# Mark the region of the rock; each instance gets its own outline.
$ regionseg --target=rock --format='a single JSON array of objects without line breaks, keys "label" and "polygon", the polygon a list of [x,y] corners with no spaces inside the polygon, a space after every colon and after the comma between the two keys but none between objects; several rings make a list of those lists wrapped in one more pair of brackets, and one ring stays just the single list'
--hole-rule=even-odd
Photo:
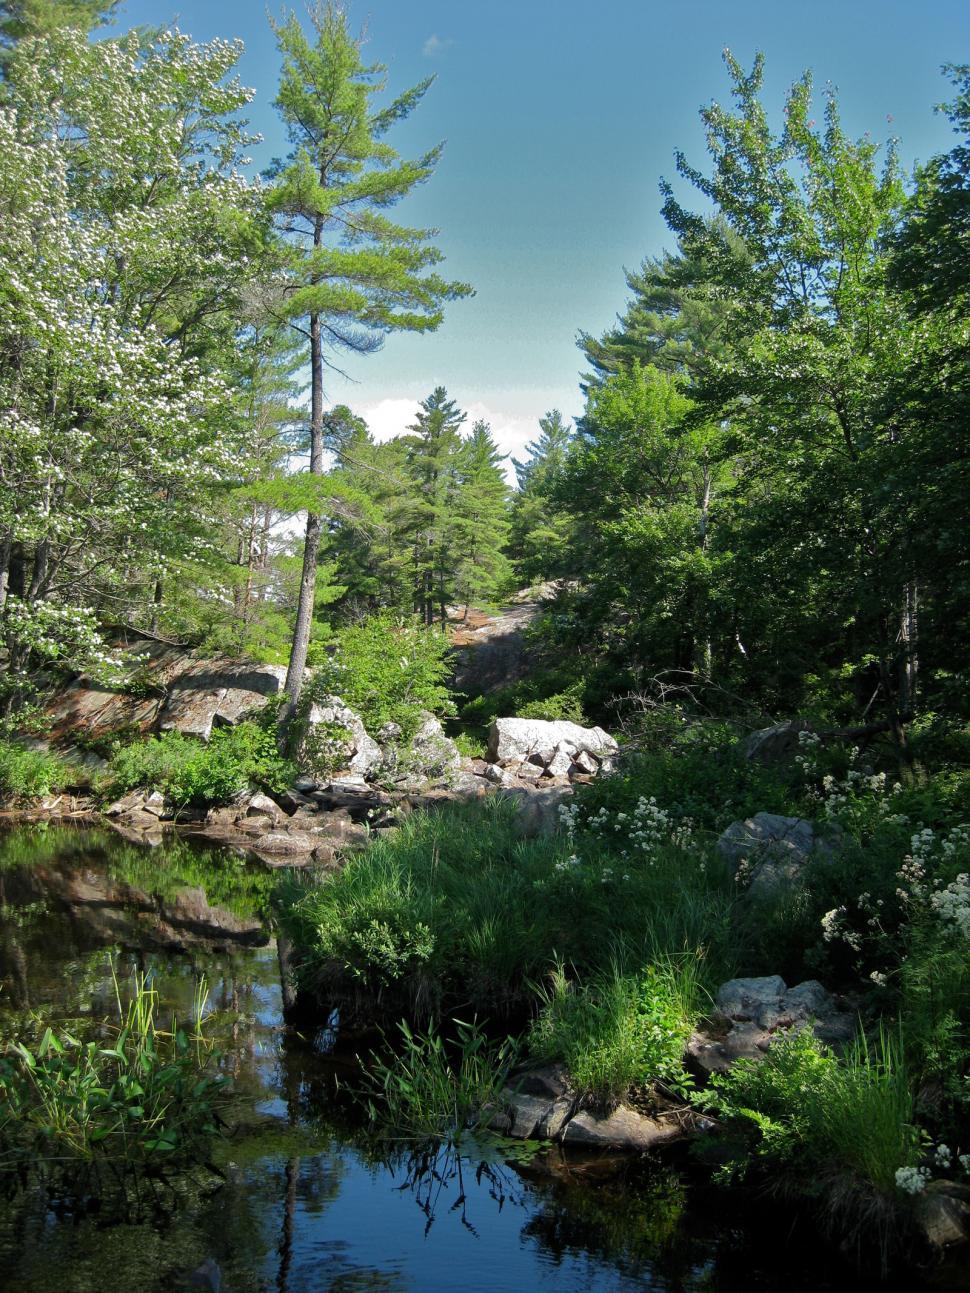
[{"label": "rock", "polygon": [[509,780],[504,784],[515,784],[517,780],[535,783],[545,776],[545,768],[530,761],[520,764],[514,772],[510,769],[502,769]]},{"label": "rock", "polygon": [[399,724],[392,721],[388,721],[376,732],[376,741],[383,747],[400,744],[402,735],[402,730]]},{"label": "rock", "polygon": [[570,743],[575,753],[584,751],[606,757],[618,750],[617,742],[600,727],[586,728],[569,721],[553,721],[516,718],[498,718],[490,726],[488,742],[488,754],[491,762],[525,762],[533,752],[550,748],[554,750],[561,743]]},{"label": "rock", "polygon": [[808,980],[789,989],[781,976],[732,979],[721,986],[716,997],[717,1017],[691,1035],[687,1053],[696,1068],[707,1074],[724,1071],[739,1059],[761,1059],[775,1039],[792,1030],[811,1025],[815,1036],[828,1045],[838,1046],[851,1041],[859,1027],[855,1015],[841,1009],[835,999],[818,981]]},{"label": "rock", "polygon": [[120,817],[136,811],[142,811],[147,796],[144,790],[136,788],[115,801],[104,810],[105,814],[110,817]]},{"label": "rock", "polygon": [[512,1075],[510,1086],[518,1093],[543,1096],[549,1099],[557,1099],[565,1097],[571,1088],[564,1065],[554,1064]]},{"label": "rock", "polygon": [[[497,764],[488,764],[484,773],[484,778],[491,783],[503,787],[510,787],[516,785],[516,777],[511,771],[504,768]],[[537,775],[541,775],[541,770],[537,769]]]},{"label": "rock", "polygon": [[770,726],[752,733],[745,740],[743,750],[746,759],[771,765],[785,762],[793,758],[801,749],[800,733],[806,732],[815,733],[816,729],[808,719],[795,719]]},{"label": "rock", "polygon": [[573,756],[579,752],[575,748],[571,742],[560,742],[556,747],[552,758],[546,766],[546,773],[553,777],[566,777],[574,761]]},{"label": "rock", "polygon": [[154,791],[143,801],[142,810],[160,818],[166,811],[166,802],[163,795],[159,791]]},{"label": "rock", "polygon": [[727,1018],[737,1020],[754,1020],[769,1010],[777,1012],[780,1008],[782,998],[787,990],[785,982],[779,975],[754,978],[739,978],[728,981],[719,988],[716,999],[717,1010]]},{"label": "rock", "polygon": [[168,684],[168,693],[160,712],[158,722],[159,731],[173,730],[208,741],[214,725],[234,725],[247,715],[263,707],[268,697],[280,693],[286,677],[286,667],[271,665],[252,665],[217,658],[192,661]]},{"label": "rock", "polygon": [[504,796],[513,800],[517,807],[517,829],[520,835],[527,838],[542,834],[553,834],[560,826],[559,808],[573,792],[569,786],[540,786],[532,788],[520,784],[513,789],[501,791]]},{"label": "rock", "polygon": [[298,759],[312,772],[315,766],[323,768],[335,763],[342,769],[361,777],[376,770],[382,762],[383,754],[378,744],[367,733],[360,716],[336,696],[328,695],[311,705],[306,717],[305,730],[298,751]]},{"label": "rock", "polygon": [[919,1196],[916,1202],[916,1218],[920,1229],[930,1247],[940,1250],[966,1243],[970,1237],[970,1204],[948,1192],[947,1188],[951,1183],[944,1181],[934,1181],[928,1185],[925,1193]]},{"label": "rock", "polygon": [[796,884],[805,866],[812,857],[830,861],[836,857],[842,846],[842,831],[835,825],[820,827],[806,820],[759,812],[752,818],[732,823],[723,833],[717,843],[717,851],[735,870],[736,876],[748,878],[747,892],[762,896],[769,895],[781,888]]},{"label": "rock", "polygon": [[304,853],[311,853],[319,846],[319,840],[309,834],[297,832],[285,833],[281,831],[274,831],[259,837],[257,846],[258,852],[273,855],[294,855]]},{"label": "rock", "polygon": [[455,743],[447,737],[440,721],[433,714],[425,713],[422,717],[422,721],[410,742],[410,751],[412,759],[420,773],[429,778],[443,775],[447,772],[457,770],[461,763],[461,756]]},{"label": "rock", "polygon": [[686,1133],[683,1126],[673,1118],[653,1118],[622,1104],[605,1116],[599,1116],[589,1111],[581,1111],[567,1122],[562,1133],[562,1143],[568,1147],[636,1151],[642,1152],[684,1137]]},{"label": "rock", "polygon": [[576,753],[570,774],[575,768],[576,772],[592,775],[598,771],[599,767],[599,762],[589,751],[582,750]]},{"label": "rock", "polygon": [[285,821],[286,815],[277,803],[261,792],[256,792],[250,796],[245,807],[245,816],[250,817],[263,816],[268,817],[275,821]]}]

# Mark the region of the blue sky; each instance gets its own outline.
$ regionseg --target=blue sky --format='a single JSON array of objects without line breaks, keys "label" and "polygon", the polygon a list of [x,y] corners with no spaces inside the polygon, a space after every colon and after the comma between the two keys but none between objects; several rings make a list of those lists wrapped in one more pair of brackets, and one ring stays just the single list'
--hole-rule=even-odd
[{"label": "blue sky", "polygon": [[[348,6],[353,26],[367,28],[366,56],[389,66],[389,91],[399,91],[434,71],[438,79],[414,115],[388,138],[401,152],[414,154],[443,139],[446,149],[436,176],[397,209],[402,220],[439,227],[448,276],[472,282],[477,296],[452,305],[438,334],[390,337],[379,354],[348,360],[352,383],[332,375],[327,394],[361,412],[381,436],[403,430],[418,400],[440,383],[474,417],[486,417],[505,451],[519,453],[545,411],[555,405],[570,417],[580,412],[578,329],[599,333],[608,327],[626,299],[622,271],[671,244],[659,213],[658,179],[673,176],[675,148],[703,167],[706,155],[697,110],[702,103],[729,97],[721,51],[727,46],[747,66],[758,48],[767,54],[766,102],[777,115],[787,86],[809,67],[820,90],[829,81],[836,87],[845,123],[853,134],[898,137],[906,167],[952,145],[949,124],[931,109],[948,95],[940,64],[970,61],[970,4],[965,0],[731,0],[683,0],[677,5],[650,0],[518,0],[354,0]],[[262,0],[126,0],[119,23],[176,24],[198,39],[241,36],[247,46],[240,73],[257,90],[250,121],[266,138],[255,157],[261,165],[286,149],[272,106],[279,63]]]}]

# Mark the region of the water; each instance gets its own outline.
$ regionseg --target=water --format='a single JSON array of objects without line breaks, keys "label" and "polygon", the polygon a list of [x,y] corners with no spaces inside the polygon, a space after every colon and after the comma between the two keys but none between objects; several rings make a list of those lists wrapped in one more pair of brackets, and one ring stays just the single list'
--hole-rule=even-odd
[{"label": "water", "polygon": [[[241,1126],[216,1152],[217,1171],[194,1174],[132,1219],[59,1213],[37,1194],[0,1204],[0,1288],[26,1293],[127,1293],[220,1288],[221,1293],[324,1293],[536,1290],[683,1293],[824,1293],[852,1282],[857,1293],[887,1286],[851,1272],[789,1213],[772,1212],[764,1201],[706,1191],[686,1163],[564,1162],[552,1151],[520,1163],[493,1144],[420,1154],[407,1146],[378,1150],[348,1115],[334,1078],[354,1071],[330,1030],[300,1036],[283,1024],[277,952],[268,917],[273,876],[229,850],[200,847],[181,840],[152,850],[107,831],[20,827],[0,837],[0,1024],[33,1010],[62,1023],[109,1014],[113,998],[108,952],[121,976],[135,969],[151,972],[166,1007],[186,1019],[200,973],[210,985],[207,1026],[241,1095]],[[947,1268],[945,1286],[961,1287],[962,1272]],[[910,1272],[899,1287],[931,1288]]]}]

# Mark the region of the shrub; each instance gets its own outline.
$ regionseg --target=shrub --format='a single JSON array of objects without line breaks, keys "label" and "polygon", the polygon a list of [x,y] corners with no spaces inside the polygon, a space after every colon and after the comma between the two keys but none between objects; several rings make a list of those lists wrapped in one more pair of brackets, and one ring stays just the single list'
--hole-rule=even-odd
[{"label": "shrub", "polygon": [[441,632],[412,621],[402,621],[385,612],[369,619],[362,624],[344,629],[338,635],[335,653],[316,668],[312,682],[305,692],[306,704],[323,695],[336,694],[360,714],[366,728],[372,733],[389,721],[400,725],[405,742],[419,725],[422,710],[444,717],[456,712],[445,681],[450,672],[448,639]]},{"label": "shrub", "polygon": [[521,718],[554,721],[571,721],[585,726],[588,721],[583,711],[582,701],[583,685],[578,682],[566,690],[540,699],[531,700],[521,705],[516,709],[516,715]]},{"label": "shrub", "polygon": [[279,756],[273,730],[250,720],[232,728],[216,728],[207,744],[175,732],[168,732],[140,743],[116,749],[110,762],[113,790],[120,792],[143,786],[157,788],[177,806],[203,806],[226,803],[252,783],[275,793],[285,789],[295,774],[294,765]]},{"label": "shrub", "polygon": [[565,948],[578,974],[604,969],[619,941],[640,961],[703,946],[703,971],[716,980],[733,966],[728,943],[733,892],[723,872],[668,842],[648,857],[621,857],[619,842],[573,839],[566,833],[523,840],[517,831],[514,806],[497,798],[482,803],[411,815],[392,838],[381,837],[324,883],[285,899],[284,918],[300,950],[304,982],[325,996],[362,1000],[367,1009],[399,1009],[426,1017],[463,1003],[484,1014],[511,1014],[531,1005],[529,982],[541,979]]},{"label": "shrub", "polygon": [[914,1106],[899,1041],[882,1031],[874,1044],[861,1037],[841,1061],[806,1028],[775,1041],[762,1062],[739,1060],[728,1073],[713,1076],[710,1104],[727,1119],[749,1127],[754,1157],[797,1174],[803,1190],[845,1202],[853,1197],[861,1208],[877,1194],[890,1202],[900,1197],[896,1174],[918,1160],[918,1136],[913,1124]]},{"label": "shrub", "polygon": [[549,976],[549,987],[540,991],[541,1011],[528,1036],[531,1054],[543,1061],[562,1060],[581,1095],[603,1105],[615,1104],[633,1088],[644,1088],[659,1082],[682,1091],[688,1086],[682,1062],[694,1020],[695,981],[691,957],[678,963],[670,961],[633,973],[624,971],[617,962],[582,985],[569,982],[561,963]]},{"label": "shrub", "polygon": [[16,800],[43,796],[71,782],[71,770],[54,754],[30,750],[12,741],[0,741],[0,797]]}]

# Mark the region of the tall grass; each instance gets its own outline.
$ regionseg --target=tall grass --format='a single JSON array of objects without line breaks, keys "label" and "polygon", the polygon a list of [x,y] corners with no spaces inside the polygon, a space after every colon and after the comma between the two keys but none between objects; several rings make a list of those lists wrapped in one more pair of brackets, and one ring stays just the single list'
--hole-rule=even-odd
[{"label": "tall grass", "polygon": [[527,1038],[532,1055],[543,1061],[563,1061],[577,1090],[586,1101],[607,1106],[615,1104],[631,1090],[663,1083],[683,1092],[687,1080],[683,1068],[683,1058],[696,1015],[698,996],[697,962],[695,957],[680,957],[631,972],[620,959],[582,984],[570,981],[562,964],[556,966],[538,992],[541,1010]]},{"label": "tall grass", "polygon": [[518,1044],[511,1039],[491,1042],[478,1024],[455,1020],[456,1036],[451,1047],[433,1026],[423,1033],[413,1032],[406,1022],[399,1022],[400,1041],[392,1059],[371,1056],[361,1081],[360,1093],[366,1102],[372,1121],[394,1136],[422,1139],[442,1137],[456,1139],[465,1131],[474,1127],[497,1099],[519,1054]]},{"label": "tall grass", "polygon": [[362,1007],[427,1019],[458,1011],[508,1017],[532,1008],[532,988],[563,955],[581,976],[606,968],[618,943],[627,947],[638,965],[703,946],[705,971],[717,983],[731,964],[730,883],[714,868],[707,869],[671,846],[648,859],[620,857],[621,842],[591,841],[579,865],[570,860],[578,844],[558,835],[521,840],[510,804],[496,801],[410,817],[392,839],[381,839],[315,888],[284,895],[284,920],[300,950],[303,984],[326,999],[356,1000]]}]

